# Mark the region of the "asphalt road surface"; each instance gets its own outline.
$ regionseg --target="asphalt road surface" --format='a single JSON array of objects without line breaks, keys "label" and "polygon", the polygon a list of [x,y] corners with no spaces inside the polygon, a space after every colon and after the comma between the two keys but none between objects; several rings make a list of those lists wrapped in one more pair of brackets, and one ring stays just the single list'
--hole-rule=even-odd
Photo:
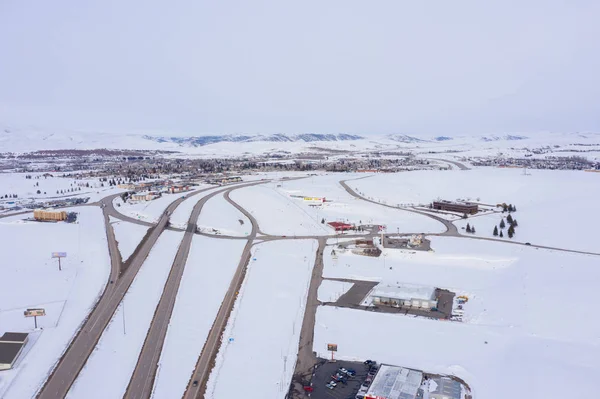
[{"label": "asphalt road surface", "polygon": [[[36,397],[44,399],[64,398],[95,347],[102,334],[149,253],[166,226],[170,215],[184,199],[183,197],[176,200],[168,206],[155,227],[147,237],[145,242],[141,243],[138,251],[126,272],[117,279],[118,273],[115,266],[116,259],[118,252],[111,225],[107,225],[107,235],[109,242],[109,249],[111,256],[111,279],[100,299],[88,317],[79,333],[75,337],[44,385]],[[110,209],[106,200],[112,202],[113,195],[105,199],[103,209],[109,209],[105,214],[105,223],[110,213]],[[201,191],[189,195],[195,195]]]},{"label": "asphalt road surface", "polygon": [[226,188],[214,192],[200,199],[193,209],[188,221],[188,226],[185,232],[184,237],[178,249],[176,256],[159,302],[137,363],[126,392],[125,397],[135,399],[149,398],[152,392],[161,353],[181,281],[189,253],[193,237],[196,231],[198,218],[205,203],[211,198],[226,191],[228,193],[234,189],[256,185],[263,182],[257,182],[243,185],[238,185],[234,188]]},{"label": "asphalt road surface", "polygon": [[[247,211],[232,200],[229,195],[232,190],[228,190],[224,195],[225,199],[242,212],[250,221],[252,225],[252,230],[250,234],[247,238],[247,242],[235,273],[209,333],[184,395],[185,399],[199,398],[203,397],[210,372],[214,364],[214,360],[220,347],[220,340],[240,289],[245,275],[246,268],[250,259],[252,245],[258,231],[258,224],[255,218]],[[198,382],[194,386],[194,381]]]}]

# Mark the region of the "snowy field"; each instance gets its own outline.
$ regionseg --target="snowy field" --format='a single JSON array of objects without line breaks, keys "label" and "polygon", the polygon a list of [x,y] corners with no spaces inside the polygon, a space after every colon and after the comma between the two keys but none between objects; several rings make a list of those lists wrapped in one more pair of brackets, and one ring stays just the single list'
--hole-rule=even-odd
[{"label": "snowy field", "polygon": [[[195,236],[193,240],[170,322],[160,360],[153,395],[154,399],[166,399],[182,397],[219,308],[240,260],[246,240],[218,240],[203,236]],[[201,306],[199,306],[199,293],[201,293]]]},{"label": "snowy field", "polygon": [[[90,197],[89,202],[94,202],[109,195],[124,191],[115,187],[110,187],[106,182],[104,187],[101,186],[102,182],[95,178],[75,179],[71,177],[60,177],[63,173],[53,173],[54,177],[44,177],[42,173],[0,173],[0,197],[4,197],[8,196],[10,198],[0,198],[0,215],[9,213],[15,211],[22,211],[28,209],[13,209],[16,207],[33,202],[42,202],[75,197]],[[26,178],[27,175],[32,176],[31,180]],[[12,198],[13,194],[18,197]]]},{"label": "snowy field", "polygon": [[347,282],[331,280],[323,280],[320,285],[318,289],[318,300],[321,302],[334,302],[338,300],[340,296],[346,293],[354,284]]},{"label": "snowy field", "polygon": [[[392,174],[380,174],[364,179],[348,182],[351,188],[355,188],[369,196],[391,203],[428,203],[439,198],[451,200],[464,199],[493,205],[504,202],[516,205],[518,211],[513,215],[519,222],[513,240],[535,244],[579,250],[600,252],[593,231],[600,223],[600,213],[592,210],[600,194],[600,174],[580,171],[529,170],[530,175],[523,175],[521,169],[479,168],[465,171],[456,170],[448,171],[420,171]],[[472,217],[465,221],[455,223],[462,228],[466,223],[475,224],[478,235],[492,237],[494,225],[500,223],[500,215]]]},{"label": "snowy field", "polygon": [[98,344],[71,388],[67,398],[112,398],[123,397],[135,366],[153,316],[178,248],[184,233],[169,231],[164,231],[151,251],[108,326],[103,333]]},{"label": "snowy field", "polygon": [[[0,397],[7,399],[17,399],[33,397],[95,303],[104,288],[110,272],[110,262],[102,212],[96,207],[83,207],[71,209],[79,213],[78,224],[29,222],[21,220],[26,216],[16,216],[0,219],[1,248],[4,255],[2,265],[0,299],[0,335],[7,331],[33,333],[15,369],[0,372]],[[45,307],[47,316],[38,318],[39,331],[33,332],[34,322],[32,318],[25,318],[22,313],[26,308]],[[62,271],[58,271],[58,261],[51,258],[51,252],[67,252],[67,257],[61,260]]]},{"label": "snowy field", "polygon": [[219,194],[208,200],[204,206],[197,223],[198,227],[204,232],[212,234],[219,234],[233,236],[245,236],[251,233],[252,226],[249,220],[236,208],[224,199],[224,194]]},{"label": "snowy field", "polygon": [[[190,194],[189,193],[164,194],[159,198],[149,201],[130,202],[124,203],[120,197],[116,197],[113,201],[116,210],[123,215],[136,219],[151,223],[156,223],[167,207],[173,202],[185,195]],[[195,203],[193,199],[192,200],[191,208]]]},{"label": "snowy field", "polygon": [[[595,376],[600,370],[600,365],[594,360],[600,353],[597,341],[600,334],[600,323],[589,314],[588,307],[574,306],[573,300],[580,304],[595,302],[596,282],[600,280],[599,257],[457,238],[433,237],[431,242],[436,253],[413,253],[393,254],[389,249],[385,267],[381,259],[339,253],[337,261],[331,258],[329,247],[325,252],[325,276],[352,276],[394,284],[404,283],[447,288],[469,297],[465,310],[464,322],[448,322],[322,306],[317,313],[314,349],[323,357],[327,357],[326,343],[338,343],[338,357],[345,359],[370,359],[440,373],[457,375],[470,384],[476,398],[584,397],[595,389]],[[389,336],[399,337],[400,350],[390,350]],[[356,324],[382,326],[377,329],[356,329]]]},{"label": "snowy field", "polygon": [[126,262],[133,253],[147,232],[149,227],[120,220],[111,216],[110,215],[109,219],[114,231],[116,241],[117,241],[119,251],[121,255],[122,262]]},{"label": "snowy field", "polygon": [[225,398],[252,397],[260,391],[260,397],[271,398],[284,398],[288,390],[296,360],[300,333],[317,243],[313,239],[299,241],[281,241],[267,242],[256,246],[242,287],[223,337],[223,343],[218,354],[215,367],[211,373],[207,386],[206,398]]},{"label": "snowy field", "polygon": [[[269,234],[298,235],[335,235],[334,229],[321,222],[339,221],[355,224],[385,224],[389,231],[438,233],[444,231],[444,225],[425,216],[384,207],[354,198],[341,187],[338,181],[355,177],[359,174],[340,173],[315,176],[297,180],[277,181],[258,186],[238,190],[232,193],[231,198],[250,211],[257,220],[262,231]],[[324,197],[328,200],[322,206],[319,202],[303,200],[303,197]]]},{"label": "snowy field", "polygon": [[[204,197],[221,188],[222,187],[215,187],[214,189],[205,191],[201,193],[195,195],[183,201],[173,212],[169,219],[171,224],[175,227],[183,228],[187,228],[188,221],[192,211],[197,202]],[[206,184],[202,184],[196,188],[192,192],[208,188],[213,186]]]}]

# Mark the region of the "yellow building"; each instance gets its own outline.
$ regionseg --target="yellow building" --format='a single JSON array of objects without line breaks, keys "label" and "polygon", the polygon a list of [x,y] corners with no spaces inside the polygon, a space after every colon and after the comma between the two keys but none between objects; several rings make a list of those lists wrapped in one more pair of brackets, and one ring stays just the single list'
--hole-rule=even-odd
[{"label": "yellow building", "polygon": [[66,211],[53,211],[40,209],[36,209],[34,212],[34,219],[41,221],[61,221],[66,220],[67,216]]}]

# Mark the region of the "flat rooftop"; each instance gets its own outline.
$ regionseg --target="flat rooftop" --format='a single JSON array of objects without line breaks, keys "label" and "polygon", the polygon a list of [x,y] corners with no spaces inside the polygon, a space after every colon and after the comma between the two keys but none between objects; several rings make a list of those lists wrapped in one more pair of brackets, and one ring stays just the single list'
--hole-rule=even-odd
[{"label": "flat rooftop", "polygon": [[0,342],[0,364],[12,364],[20,352],[24,344],[22,343],[12,343]]},{"label": "flat rooftop", "polygon": [[29,334],[28,333],[10,332],[6,332],[0,338],[0,342],[7,342],[14,343],[12,342],[20,343],[24,343],[27,338]]},{"label": "flat rooftop", "polygon": [[374,296],[407,300],[413,299],[430,300],[435,297],[435,288],[431,287],[405,284],[397,286],[386,285],[378,284],[369,295]]},{"label": "flat rooftop", "polygon": [[422,372],[395,366],[385,365],[381,365],[376,375],[367,392],[365,398],[405,399],[415,399],[418,390],[421,384],[423,376]]}]

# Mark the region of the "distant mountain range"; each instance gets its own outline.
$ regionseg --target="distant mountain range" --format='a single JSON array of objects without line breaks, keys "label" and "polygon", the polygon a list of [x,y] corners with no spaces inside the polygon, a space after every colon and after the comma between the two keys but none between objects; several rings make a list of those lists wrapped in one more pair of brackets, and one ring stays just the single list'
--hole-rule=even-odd
[{"label": "distant mountain range", "polygon": [[321,134],[310,133],[306,134],[290,135],[282,134],[260,135],[217,135],[207,136],[185,137],[173,137],[155,136],[143,135],[144,139],[161,143],[174,143],[183,146],[191,146],[195,147],[224,142],[242,143],[253,142],[312,142],[323,141],[327,142],[338,141],[348,141],[365,139],[361,136],[348,134]]},{"label": "distant mountain range", "polygon": [[524,140],[530,138],[526,136],[512,135],[506,135],[504,136],[487,136],[481,137],[481,140],[487,142],[499,141],[504,140],[510,141],[519,140]]}]

